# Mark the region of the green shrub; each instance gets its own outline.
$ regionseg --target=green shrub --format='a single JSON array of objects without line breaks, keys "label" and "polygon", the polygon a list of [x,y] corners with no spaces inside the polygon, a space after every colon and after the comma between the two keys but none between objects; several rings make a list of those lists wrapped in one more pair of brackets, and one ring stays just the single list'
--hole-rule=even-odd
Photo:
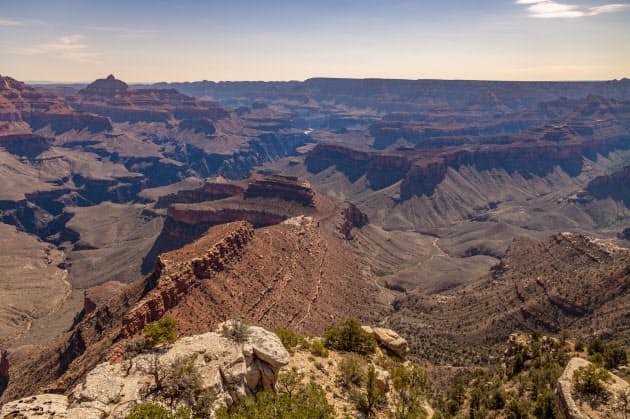
[{"label": "green shrub", "polygon": [[614,342],[607,345],[605,349],[603,355],[605,368],[612,369],[619,367],[621,365],[627,365],[627,354],[626,350],[617,343]]},{"label": "green shrub", "polygon": [[422,407],[422,403],[430,388],[428,376],[424,368],[411,364],[409,365],[401,365],[395,368],[391,374],[394,391],[396,397],[394,417],[397,419],[408,419],[424,417],[426,413]]},{"label": "green shrub", "polygon": [[201,375],[195,365],[195,356],[188,357],[177,359],[161,380],[160,387],[158,390],[158,394],[169,401],[170,406],[175,406],[183,403],[193,411],[195,417],[207,417],[216,398],[213,392],[209,389],[203,388],[203,381]]},{"label": "green shrub", "polygon": [[248,324],[240,320],[232,320],[224,323],[222,326],[221,335],[238,343],[242,343],[246,341],[251,333],[250,329]]},{"label": "green shrub", "polygon": [[360,356],[353,354],[349,354],[340,361],[339,365],[340,377],[339,376],[341,382],[344,387],[349,388],[353,385],[360,385],[363,379],[365,372],[365,361]]},{"label": "green shrub", "polygon": [[573,376],[574,383],[576,390],[585,395],[594,396],[601,396],[606,392],[604,383],[610,379],[610,374],[603,368],[594,364],[590,364],[587,366],[583,366],[574,371]]},{"label": "green shrub", "polygon": [[309,349],[312,354],[319,357],[326,358],[330,355],[328,351],[320,339],[315,339],[310,345]]},{"label": "green shrub", "polygon": [[275,330],[275,334],[279,337],[283,345],[290,353],[294,353],[296,348],[300,346],[305,346],[306,342],[305,338],[294,331],[290,329],[283,328]]},{"label": "green shrub", "polygon": [[152,403],[148,402],[144,402],[133,407],[128,415],[125,416],[125,419],[172,419],[173,415],[171,411],[157,404]]},{"label": "green shrub", "polygon": [[299,392],[302,386],[302,382],[304,378],[303,374],[298,372],[298,371],[294,366],[291,370],[281,374],[278,377],[276,384],[277,389],[281,392],[286,394],[290,397]]},{"label": "green shrub", "polygon": [[240,403],[230,409],[223,408],[218,411],[216,417],[218,419],[320,419],[334,419],[334,411],[327,401],[323,390],[319,385],[312,383],[303,387],[293,396],[283,393],[277,393],[267,390],[258,393],[254,396],[247,397]]},{"label": "green shrub", "polygon": [[369,333],[363,330],[359,322],[355,319],[346,319],[337,326],[331,327],[323,334],[324,344],[327,348],[340,351],[353,352],[364,354],[374,353],[376,348],[376,342],[374,337]]},{"label": "green shrub", "polygon": [[177,322],[175,319],[168,317],[164,317],[145,326],[144,330],[145,340],[145,344],[147,348],[154,348],[156,345],[166,343],[174,343],[177,338]]}]

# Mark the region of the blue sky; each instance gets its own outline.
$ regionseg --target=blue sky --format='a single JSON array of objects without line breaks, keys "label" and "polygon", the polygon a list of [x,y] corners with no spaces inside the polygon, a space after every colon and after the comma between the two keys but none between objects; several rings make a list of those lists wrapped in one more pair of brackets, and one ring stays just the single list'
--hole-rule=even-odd
[{"label": "blue sky", "polygon": [[112,1],[70,0],[46,1],[24,0],[16,1],[0,0],[0,74],[30,81],[87,81],[113,73],[123,80],[134,82],[210,80],[301,80],[315,76],[526,80],[579,80],[630,77],[630,2],[566,0],[492,0],[470,1],[453,0],[429,1],[395,0],[322,0],[310,2],[281,0],[177,1]]}]

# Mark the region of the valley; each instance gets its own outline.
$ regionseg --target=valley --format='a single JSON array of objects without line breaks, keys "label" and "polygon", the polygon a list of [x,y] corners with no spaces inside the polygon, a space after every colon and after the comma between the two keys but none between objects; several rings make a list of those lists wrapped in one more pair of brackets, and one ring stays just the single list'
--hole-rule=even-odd
[{"label": "valley", "polygon": [[28,85],[5,76],[0,79],[0,299],[0,346],[3,362],[0,399],[4,402],[40,391],[66,392],[100,361],[120,359],[124,346],[150,323],[166,316],[177,319],[182,336],[207,332],[231,317],[272,329],[288,328],[317,337],[331,324],[348,317],[394,329],[409,341],[412,359],[435,366],[464,368],[495,363],[514,331],[568,332],[580,337],[605,336],[628,345],[629,224],[630,79],[601,82],[481,82],[426,80],[310,79],[303,82],[163,83],[132,86],[110,75],[85,86]]}]

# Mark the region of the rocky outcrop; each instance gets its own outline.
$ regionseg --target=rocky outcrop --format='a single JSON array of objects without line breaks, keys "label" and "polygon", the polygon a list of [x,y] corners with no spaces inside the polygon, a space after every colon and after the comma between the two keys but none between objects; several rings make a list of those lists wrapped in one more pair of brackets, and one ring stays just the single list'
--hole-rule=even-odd
[{"label": "rocky outcrop", "polygon": [[12,135],[16,131],[23,133],[26,128],[19,123],[26,124],[32,131],[49,126],[53,132],[57,134],[72,130],[80,131],[86,129],[93,133],[111,130],[112,126],[109,120],[100,116],[74,111],[68,107],[63,99],[53,93],[37,90],[11,78],[0,76],[0,121],[6,122],[0,129],[1,134],[3,130]]},{"label": "rocky outcrop", "polygon": [[189,203],[198,203],[208,201],[212,201],[234,196],[240,195],[244,192],[244,188],[235,183],[221,182],[206,182],[202,187],[195,189],[185,190],[159,197],[156,203],[156,208],[165,208],[173,204],[180,203],[188,204]]},{"label": "rocky outcrop", "polygon": [[284,200],[297,202],[305,206],[314,207],[314,193],[309,183],[305,181],[300,182],[297,177],[277,175],[272,175],[264,178],[255,180],[249,184],[244,194],[244,198],[255,198],[259,197],[266,198],[275,198]]},{"label": "rocky outcrop", "polygon": [[368,216],[360,210],[352,203],[348,203],[347,207],[343,210],[342,214],[343,218],[343,222],[339,228],[341,233],[348,240],[353,239],[352,230],[355,228],[361,228],[366,225],[369,221]]},{"label": "rocky outcrop", "polygon": [[[588,397],[581,396],[575,388],[574,381],[574,373],[580,368],[586,367],[592,363],[584,359],[575,357],[571,359],[567,365],[562,375],[558,381],[556,391],[556,401],[561,419],[585,419],[616,418],[621,419],[627,416],[628,410],[628,406],[623,407],[620,398],[623,393],[627,399],[630,394],[630,384],[614,374],[610,373],[610,379],[603,383],[605,388],[606,396],[595,400]],[[625,413],[619,409],[626,409]]]},{"label": "rocky outcrop", "polygon": [[71,130],[81,131],[86,130],[91,133],[98,133],[112,130],[112,125],[109,119],[105,117],[92,114],[85,112],[69,112],[67,113],[32,113],[27,120],[34,130],[46,127],[50,127],[55,134],[61,134]]},{"label": "rocky outcrop", "polygon": [[[97,80],[78,92],[76,96],[68,99],[74,109],[90,112],[111,118],[114,122],[166,122],[172,119],[198,119],[214,120],[226,117],[228,113],[214,102],[206,101],[200,101],[180,93],[174,89],[133,89],[123,82],[111,75],[106,78]],[[210,130],[206,122],[204,130]]]},{"label": "rocky outcrop", "polygon": [[363,326],[363,329],[374,336],[378,344],[384,348],[390,351],[397,356],[403,359],[406,357],[409,352],[409,346],[408,341],[391,329],[379,327]]},{"label": "rocky outcrop", "polygon": [[626,207],[630,208],[630,166],[626,166],[620,170],[608,175],[595,178],[587,185],[586,190],[588,191],[589,195],[597,199],[601,199],[612,198],[613,200],[623,202]]},{"label": "rocky outcrop", "polygon": [[[253,234],[253,226],[245,221],[229,225],[223,226],[224,234],[220,237],[212,236],[212,243],[202,240],[196,243],[196,247],[212,244],[202,254],[192,259],[187,258],[181,252],[176,251],[162,255],[158,259],[153,274],[146,280],[151,285],[151,289],[134,308],[124,316],[123,321],[122,336],[127,337],[137,334],[150,322],[161,318],[165,312],[177,305],[180,300],[199,279],[210,279],[214,273],[222,271],[231,260],[238,258]],[[191,250],[186,248],[183,252]]]},{"label": "rocky outcrop", "polygon": [[121,292],[125,288],[125,284],[117,281],[108,281],[106,283],[96,286],[84,291],[84,300],[83,315],[91,314],[98,306],[106,302],[114,296]]},{"label": "rocky outcrop", "polygon": [[157,351],[141,354],[120,363],[103,362],[90,371],[82,382],[72,389],[69,396],[57,395],[37,395],[5,404],[0,411],[1,418],[10,415],[32,417],[36,414],[79,419],[110,417],[124,417],[134,405],[146,401],[148,394],[157,393],[158,401],[166,405],[166,400],[161,399],[156,377],[165,377],[178,360],[190,360],[202,379],[201,387],[210,390],[216,398],[212,410],[238,401],[263,389],[273,389],[280,369],[289,362],[289,354],[275,334],[259,327],[249,326],[246,341],[239,343],[214,332],[181,338],[172,345]]},{"label": "rocky outcrop", "polygon": [[214,135],[216,131],[215,125],[207,118],[201,118],[197,119],[188,119],[182,120],[179,124],[179,128],[183,130],[191,130],[197,133],[202,133],[208,135]]}]

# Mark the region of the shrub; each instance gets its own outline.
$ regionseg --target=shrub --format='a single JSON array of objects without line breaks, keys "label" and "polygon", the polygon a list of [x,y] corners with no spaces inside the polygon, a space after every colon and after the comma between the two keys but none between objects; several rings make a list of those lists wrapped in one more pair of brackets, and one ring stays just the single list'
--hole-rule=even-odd
[{"label": "shrub", "polygon": [[344,387],[349,388],[353,385],[360,385],[364,375],[365,367],[365,362],[359,355],[351,354],[341,360],[339,364],[340,376],[340,381]]},{"label": "shrub", "polygon": [[627,353],[625,349],[615,342],[608,344],[604,351],[603,355],[604,361],[604,365],[609,369],[613,369],[618,367],[618,366],[627,364]]},{"label": "shrub", "polygon": [[240,403],[230,409],[224,408],[217,411],[216,419],[274,419],[278,418],[287,419],[334,419],[334,411],[327,401],[323,389],[317,384],[311,383],[303,387],[293,396],[283,393],[277,393],[267,390],[258,393],[254,396],[247,397]]},{"label": "shrub", "polygon": [[246,342],[251,332],[248,325],[244,322],[240,320],[231,320],[224,323],[222,327],[221,334],[225,337],[239,343]]},{"label": "shrub", "polygon": [[582,340],[578,339],[577,341],[576,339],[574,346],[574,350],[578,352],[582,352],[584,349],[584,343]]},{"label": "shrub", "polygon": [[169,410],[157,404],[148,402],[144,402],[133,407],[128,415],[125,416],[125,419],[173,419],[173,414]]},{"label": "shrub", "polygon": [[301,388],[304,375],[298,372],[297,369],[294,367],[289,371],[279,375],[277,381],[276,386],[279,391],[286,394],[291,397],[298,392]]},{"label": "shrub", "polygon": [[310,352],[314,355],[319,357],[326,358],[330,355],[328,351],[320,339],[315,339],[310,345]]},{"label": "shrub", "polygon": [[290,329],[281,329],[276,329],[275,333],[279,338],[284,346],[290,353],[294,353],[296,348],[299,346],[304,346],[306,343],[305,338],[294,331]]},{"label": "shrub", "polygon": [[144,330],[145,340],[145,344],[147,348],[154,348],[156,345],[166,343],[174,343],[177,338],[177,322],[175,319],[168,317],[164,317],[145,326]]},{"label": "shrub", "polygon": [[183,403],[190,407],[196,417],[205,417],[209,415],[211,407],[214,402],[215,398],[214,394],[208,389],[204,389],[201,375],[194,364],[195,356],[177,359],[166,373],[161,382],[160,395],[169,400],[171,406],[177,405]]},{"label": "shrub", "polygon": [[422,368],[415,365],[400,365],[392,371],[392,381],[396,397],[394,417],[397,419],[408,419],[421,417],[426,413],[422,407],[422,402],[430,387],[427,372]]},{"label": "shrub", "polygon": [[368,416],[373,416],[377,409],[384,402],[384,395],[377,382],[375,367],[371,364],[368,368],[365,387],[365,393],[355,391],[352,396],[355,402],[357,409],[362,413]]},{"label": "shrub", "polygon": [[588,364],[590,365],[581,367],[574,371],[573,377],[575,388],[581,393],[585,395],[596,396],[601,396],[606,392],[604,383],[610,379],[609,373],[601,367],[594,364]]},{"label": "shrub", "polygon": [[376,346],[375,338],[369,333],[363,330],[359,322],[355,319],[346,319],[337,326],[330,327],[323,335],[324,340],[324,344],[327,348],[340,351],[353,352],[361,354],[367,354],[375,352]]}]

